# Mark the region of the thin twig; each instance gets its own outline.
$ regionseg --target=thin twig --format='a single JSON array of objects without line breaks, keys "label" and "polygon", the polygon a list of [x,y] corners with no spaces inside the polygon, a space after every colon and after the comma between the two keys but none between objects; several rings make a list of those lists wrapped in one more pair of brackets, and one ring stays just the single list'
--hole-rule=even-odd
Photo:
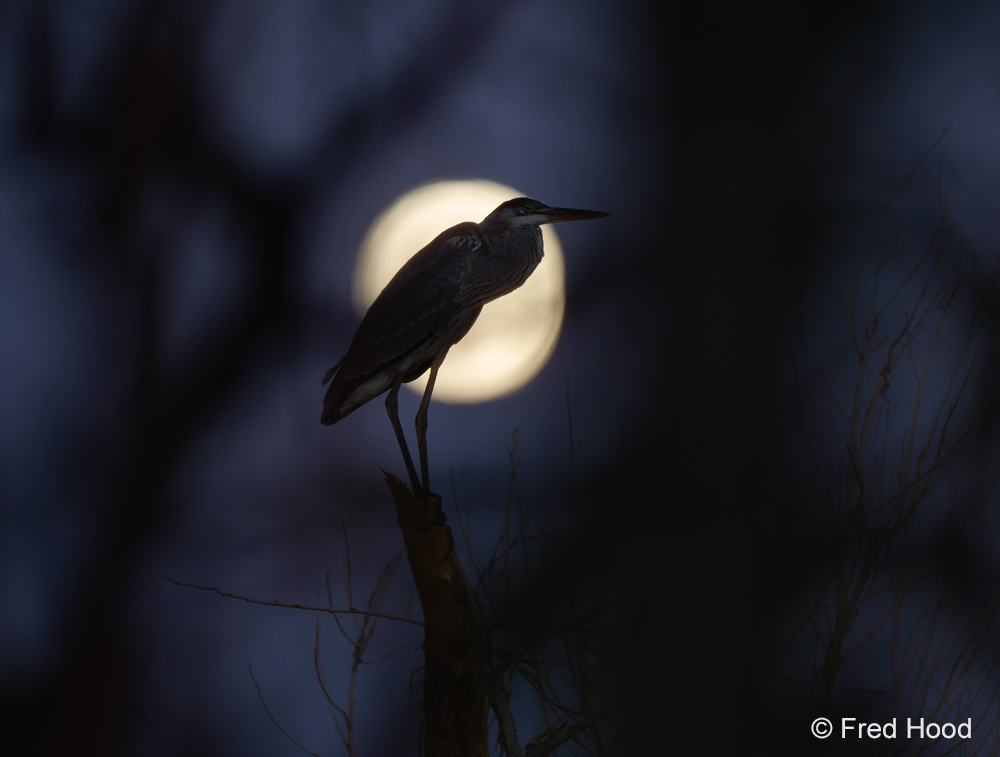
[{"label": "thin twig", "polygon": [[254,683],[263,706],[269,717],[282,734],[290,741],[297,746],[303,751],[315,757],[321,757],[316,753],[311,751],[305,747],[296,740],[286,731],[282,727],[275,718],[269,709],[264,698],[259,685],[253,673],[251,665],[248,660],[248,666],[251,677]]},{"label": "thin twig", "polygon": [[214,592],[222,596],[241,600],[249,603],[327,613],[335,616],[341,614],[350,615],[367,616],[409,623],[423,627],[423,622],[407,617],[379,611],[377,612],[354,609],[338,609],[319,606],[310,606],[280,602],[276,600],[268,601],[254,599],[235,594],[224,592],[214,587],[196,585],[189,582],[180,582],[164,576],[164,579],[179,586]]},{"label": "thin twig", "polygon": [[528,744],[525,751],[525,757],[544,757],[551,754],[563,744],[589,728],[593,727],[612,714],[616,708],[610,708],[578,724],[572,726],[564,724],[541,735]]}]

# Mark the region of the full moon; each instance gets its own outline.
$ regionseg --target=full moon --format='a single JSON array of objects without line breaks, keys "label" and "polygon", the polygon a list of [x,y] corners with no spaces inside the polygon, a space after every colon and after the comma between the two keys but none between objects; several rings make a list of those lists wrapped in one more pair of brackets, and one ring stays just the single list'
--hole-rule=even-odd
[{"label": "full moon", "polygon": [[[449,403],[475,403],[508,395],[528,383],[544,366],[553,351],[561,326],[565,306],[564,267],[561,245],[552,226],[542,226],[545,253],[541,263],[521,288],[486,305],[470,332],[450,350],[438,374],[432,398]],[[463,221],[479,222],[502,202],[525,194],[489,180],[443,181],[419,187],[400,197],[373,222],[362,244],[356,262],[352,289],[355,308],[362,316],[402,264],[444,230]],[[429,374],[425,374],[407,386],[422,394]]]}]

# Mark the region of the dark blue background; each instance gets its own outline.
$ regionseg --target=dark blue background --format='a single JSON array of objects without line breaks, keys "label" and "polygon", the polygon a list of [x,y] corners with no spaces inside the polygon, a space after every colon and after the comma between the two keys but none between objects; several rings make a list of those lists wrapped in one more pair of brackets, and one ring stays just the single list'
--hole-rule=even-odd
[{"label": "dark blue background", "polygon": [[[792,330],[799,305],[805,317],[806,390],[820,449],[835,457],[844,437],[815,368],[822,363],[838,392],[850,389],[850,291],[863,243],[900,180],[946,126],[949,132],[894,206],[894,220],[919,240],[934,227],[938,162],[951,191],[951,217],[966,224],[967,259],[991,266],[1000,236],[1000,14],[991,3],[400,2],[158,2],[154,0],[7,1],[0,6],[0,741],[21,754],[278,754],[295,752],[267,719],[245,667],[249,659],[276,718],[301,742],[328,755],[340,747],[312,671],[313,615],[240,603],[168,584],[164,576],[267,600],[311,603],[330,570],[336,604],[343,562],[342,521],[349,519],[356,593],[365,594],[401,543],[379,467],[402,474],[401,459],[380,401],[332,428],[320,427],[321,375],[343,353],[359,320],[349,305],[352,259],[373,216],[410,187],[439,178],[489,178],[554,204],[607,210],[611,219],[559,228],[566,252],[568,301],[564,330],[549,366],[525,389],[494,403],[430,408],[432,478],[453,477],[458,501],[472,510],[477,545],[489,550],[503,519],[513,430],[517,427],[520,492],[544,530],[577,545],[563,572],[525,591],[526,603],[575,581],[583,596],[612,596],[625,702],[618,725],[631,753],[743,753],[788,747],[797,697],[760,677],[809,568],[800,537],[812,524],[789,431]],[[419,697],[405,683],[421,656],[412,643],[405,653],[363,672],[358,697],[360,754],[412,753],[417,736]],[[996,303],[989,303],[976,343],[982,386],[997,385]],[[349,649],[324,624],[326,673],[342,687]],[[994,444],[996,397],[986,391],[982,451]],[[403,568],[388,610],[405,608],[410,578]],[[410,629],[385,626],[380,649],[405,641]],[[577,454],[570,471],[567,380]],[[413,416],[418,399],[405,393],[400,415]],[[521,704],[526,741],[537,723]],[[987,548],[972,574],[996,560]]]}]

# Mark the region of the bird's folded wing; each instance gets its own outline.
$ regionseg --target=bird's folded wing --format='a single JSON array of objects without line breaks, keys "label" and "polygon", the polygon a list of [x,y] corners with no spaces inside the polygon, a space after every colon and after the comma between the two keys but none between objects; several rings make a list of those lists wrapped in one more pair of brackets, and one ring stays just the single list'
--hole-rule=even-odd
[{"label": "bird's folded wing", "polygon": [[446,231],[411,258],[392,279],[368,310],[343,361],[342,369],[348,378],[362,376],[391,361],[404,355],[449,325],[458,307],[462,290],[472,264],[472,257],[482,245],[474,224],[461,224]]}]

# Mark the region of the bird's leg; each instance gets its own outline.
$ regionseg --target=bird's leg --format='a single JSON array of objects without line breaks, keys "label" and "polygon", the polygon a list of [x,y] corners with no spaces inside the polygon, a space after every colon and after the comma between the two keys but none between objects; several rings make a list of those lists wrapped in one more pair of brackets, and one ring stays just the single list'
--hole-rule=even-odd
[{"label": "bird's leg", "polygon": [[410,456],[398,415],[398,394],[401,383],[401,376],[395,378],[386,399],[385,405],[404,458],[405,463],[410,480],[413,493],[417,499],[423,498],[423,492]]},{"label": "bird's leg", "polygon": [[454,551],[454,538],[450,527],[446,525],[446,517],[441,507],[442,501],[441,496],[431,492],[429,484],[429,475],[426,443],[427,413],[438,370],[447,353],[447,349],[434,359],[431,365],[429,377],[415,421],[424,493],[429,502],[433,502],[435,509],[435,515],[423,530],[429,529],[435,526],[444,526],[449,540],[449,547],[443,562],[447,562]]},{"label": "bird's leg", "polygon": [[415,420],[416,432],[420,461],[423,490],[426,496],[433,498],[440,508],[440,497],[432,494],[430,490],[426,441],[427,413],[429,404],[435,383],[438,370],[448,352],[446,350],[435,357],[431,364],[429,378]]}]

